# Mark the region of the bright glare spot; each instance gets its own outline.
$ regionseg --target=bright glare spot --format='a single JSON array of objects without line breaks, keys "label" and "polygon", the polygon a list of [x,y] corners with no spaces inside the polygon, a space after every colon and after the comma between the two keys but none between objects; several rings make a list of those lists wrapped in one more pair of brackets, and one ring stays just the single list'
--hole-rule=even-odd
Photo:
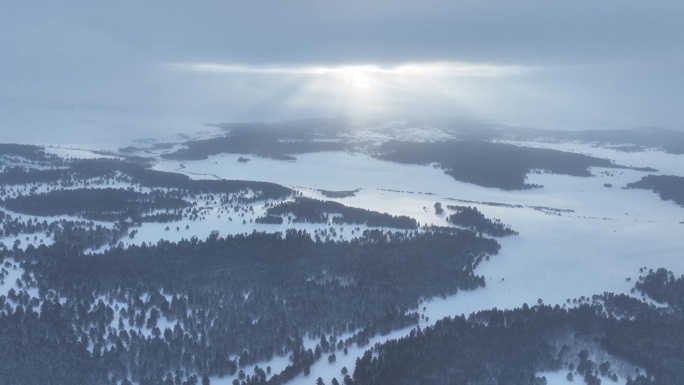
[{"label": "bright glare spot", "polygon": [[[277,95],[280,108],[285,111],[329,111],[333,113],[353,116],[418,112],[423,113],[443,113],[468,114],[489,108],[493,105],[503,108],[500,100],[493,100],[493,96],[499,95],[500,84],[512,84],[521,77],[538,70],[539,68],[479,63],[445,62],[423,62],[391,65],[364,64],[327,66],[301,65],[279,65],[253,66],[237,64],[207,63],[175,63],[162,65],[164,69],[176,72],[211,76],[211,82],[205,79],[207,87],[213,87],[221,77],[232,86],[228,89],[242,87],[241,98],[248,94],[253,95],[252,105],[265,105],[273,102],[273,95]],[[498,92],[490,92],[493,88]]]},{"label": "bright glare spot", "polygon": [[167,65],[172,68],[186,71],[207,73],[262,74],[292,74],[315,75],[369,75],[373,74],[386,75],[407,75],[430,76],[496,77],[514,75],[524,73],[534,69],[533,67],[529,67],[451,62],[428,62],[424,63],[410,63],[391,66],[365,65],[317,66],[250,66],[234,64],[202,63],[176,63]]}]

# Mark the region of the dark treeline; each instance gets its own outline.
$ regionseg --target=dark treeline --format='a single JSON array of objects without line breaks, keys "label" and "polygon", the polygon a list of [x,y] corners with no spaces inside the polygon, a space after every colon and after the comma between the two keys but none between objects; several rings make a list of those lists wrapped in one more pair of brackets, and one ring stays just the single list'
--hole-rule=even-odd
[{"label": "dark treeline", "polygon": [[419,329],[399,340],[391,340],[374,348],[357,361],[354,376],[354,384],[437,384],[470,383],[512,385],[526,384],[535,385],[545,384],[544,379],[535,377],[536,372],[566,370],[568,379],[595,385],[601,384],[600,376],[617,379],[618,374],[609,362],[593,362],[587,349],[575,354],[570,347],[577,340],[595,341],[598,348],[647,370],[643,372],[620,373],[621,377],[627,376],[627,384],[675,384],[684,382],[684,368],[681,363],[684,358],[684,337],[683,314],[681,309],[657,309],[629,296],[607,294],[594,297],[593,304],[581,304],[578,308],[567,309],[542,305],[513,310],[491,310],[464,317],[447,318],[424,330]]},{"label": "dark treeline", "polygon": [[[311,282],[338,282],[349,289],[363,285],[393,287],[391,296],[411,298],[410,303],[415,305],[416,298],[422,295],[439,295],[452,293],[459,288],[468,289],[484,285],[482,277],[473,276],[473,270],[486,255],[496,254],[500,246],[492,239],[478,237],[473,232],[463,230],[453,234],[434,232],[411,234],[385,232],[378,230],[367,230],[361,237],[348,241],[314,242],[308,232],[288,230],[287,235],[257,233],[220,238],[212,237],[206,241],[200,241],[195,238],[174,243],[161,241],[155,245],[130,246],[126,248],[115,248],[97,255],[75,255],[57,258],[47,257],[55,252],[52,247],[15,252],[17,258],[24,256],[31,270],[39,275],[49,287],[57,288],[62,292],[70,292],[74,283],[81,282],[88,286],[100,287],[139,286],[142,279],[151,285],[159,285],[172,292],[187,288],[187,281],[197,280],[194,284],[211,287],[218,286],[249,291],[251,284]],[[222,279],[201,281],[206,275]],[[398,294],[405,291],[406,296]]]},{"label": "dark treeline", "polygon": [[19,156],[25,158],[29,160],[38,161],[44,161],[48,159],[42,146],[20,144],[0,143],[0,156]]},{"label": "dark treeline", "polygon": [[[123,236],[129,235],[128,229],[134,224],[127,221],[131,218],[121,221],[115,222],[111,228],[86,220],[76,221],[63,219],[50,221],[33,218],[26,218],[13,216],[0,210],[0,237],[16,237],[20,234],[25,235],[25,240],[16,239],[13,244],[0,243],[6,247],[20,246],[24,241],[35,246],[38,239],[37,234],[41,233],[40,243],[43,243],[42,234],[58,243],[63,244],[65,253],[76,252],[81,252],[87,249],[97,249],[105,245],[115,247]],[[143,220],[157,219],[159,214],[142,217]]]},{"label": "dark treeline", "polygon": [[684,132],[654,127],[643,127],[645,128],[627,129],[583,130],[578,131],[572,130],[555,130],[520,128],[509,128],[504,131],[499,131],[492,133],[492,137],[508,138],[512,136],[520,140],[534,140],[540,138],[553,138],[560,141],[579,141],[587,143],[606,145],[616,150],[629,152],[638,151],[646,151],[650,149],[657,148],[673,154],[684,154]]},{"label": "dark treeline", "polygon": [[55,243],[62,246],[65,254],[81,252],[87,249],[97,249],[105,245],[116,246],[122,237],[128,234],[129,224],[125,222],[117,222],[111,229],[107,227],[99,225],[95,225],[91,222],[88,223],[62,220],[51,225],[48,229]]},{"label": "dark treeline", "polygon": [[337,202],[298,197],[293,201],[277,204],[267,209],[267,213],[272,216],[291,215],[295,216],[293,222],[324,223],[325,224],[331,222],[337,224],[366,225],[370,227],[384,227],[402,229],[415,229],[419,226],[416,220],[407,216],[393,216],[389,214],[376,212],[364,209],[349,207]]},{"label": "dark treeline", "polygon": [[[3,221],[4,236],[16,236],[20,234],[27,234],[24,241],[35,246],[37,238],[36,233],[43,233],[49,238],[62,245],[64,253],[81,252],[87,249],[96,249],[105,245],[116,246],[122,237],[128,234],[129,224],[125,222],[116,222],[112,228],[95,224],[91,221],[77,221],[63,220],[53,221],[49,223],[45,220],[41,222],[37,220],[30,219],[23,221],[7,216]],[[0,243],[6,247],[20,246],[23,242],[17,238],[11,246]],[[41,238],[40,243],[44,243]]]},{"label": "dark treeline", "polygon": [[13,185],[23,185],[35,183],[52,183],[60,181],[72,180],[72,175],[69,169],[57,169],[41,170],[29,169],[19,166],[5,168],[4,170],[0,175],[0,185],[8,186]]},{"label": "dark treeline", "polygon": [[411,164],[426,164],[437,163],[447,174],[460,181],[471,183],[486,187],[494,187],[506,190],[516,190],[540,187],[526,183],[526,173],[536,169],[548,170],[553,173],[584,177],[591,176],[590,167],[604,167],[619,168],[609,160],[578,154],[554,150],[533,148],[481,141],[450,141],[430,143],[388,142],[380,147],[377,157],[395,162]]},{"label": "dark treeline", "polygon": [[635,288],[656,301],[660,303],[666,303],[671,306],[684,310],[684,275],[676,278],[672,272],[660,267],[657,271],[650,270],[646,276],[642,276],[636,284]]},{"label": "dark treeline", "polygon": [[241,198],[247,202],[270,199],[283,199],[293,194],[291,189],[273,183],[265,182],[230,180],[194,180],[185,175],[148,169],[149,164],[115,159],[80,159],[69,161],[62,161],[62,169],[42,170],[27,169],[22,167],[10,167],[0,174],[0,185],[21,185],[31,183],[57,183],[62,186],[72,186],[78,181],[100,178],[102,183],[121,181],[129,182],[152,188],[169,188],[180,189],[194,194],[205,193],[224,194],[239,193],[250,189],[254,194],[249,198]]},{"label": "dark treeline", "polygon": [[295,160],[292,154],[328,151],[343,151],[347,149],[348,145],[344,143],[334,142],[282,141],[278,137],[269,133],[262,135],[240,132],[223,137],[193,141],[184,143],[188,148],[178,150],[173,153],[161,155],[164,158],[174,160],[201,160],[206,159],[210,156],[222,153],[252,155],[279,160]]},{"label": "dark treeline", "polygon": [[253,192],[252,197],[248,198],[244,197],[240,199],[242,203],[256,202],[260,200],[277,199],[283,199],[293,194],[293,190],[274,183],[266,182],[231,180],[194,180],[185,175],[169,172],[164,172],[140,168],[129,173],[133,182],[148,187],[161,187],[182,189],[192,193],[211,193],[234,194],[249,190]]},{"label": "dark treeline", "polygon": [[283,223],[284,221],[282,217],[281,216],[267,215],[266,216],[257,218],[255,219],[255,223],[266,224],[274,224],[279,225]]},{"label": "dark treeline", "polygon": [[46,232],[49,230],[49,224],[45,219],[42,223],[39,220],[30,218],[25,221],[17,217],[14,217],[0,210],[0,221],[1,227],[0,236],[10,237],[11,236],[17,236],[21,233],[26,234],[32,234]]},{"label": "dark treeline", "polygon": [[[376,357],[369,350],[361,359],[357,360],[353,376],[355,384],[499,384],[503,385],[534,384],[535,372],[543,370],[557,370],[561,367],[549,342],[544,337],[549,333],[546,329],[550,323],[557,328],[561,317],[545,307],[529,309],[527,314],[509,311],[496,311],[478,314],[471,320],[462,317],[440,320],[431,328],[413,330],[409,336],[398,340],[391,340],[382,345],[375,347]],[[487,324],[474,320],[480,318],[485,319]]]},{"label": "dark treeline", "polygon": [[519,234],[508,226],[502,223],[497,219],[493,220],[486,217],[475,207],[448,205],[447,208],[451,210],[456,210],[457,212],[448,216],[446,221],[455,225],[471,229],[475,231],[487,234],[491,236],[499,237]]},{"label": "dark treeline", "polygon": [[356,190],[342,191],[337,191],[319,190],[323,196],[330,198],[341,198],[352,197],[361,190],[357,189]]},{"label": "dark treeline", "polygon": [[669,175],[649,175],[644,177],[639,181],[627,184],[626,187],[631,188],[649,189],[658,194],[662,200],[671,200],[680,205],[684,206],[684,177]]},{"label": "dark treeline", "polygon": [[[365,345],[372,336],[417,323],[418,315],[407,311],[417,308],[421,298],[452,294],[461,289],[473,289],[484,285],[484,279],[472,272],[486,256],[498,253],[498,243],[465,230],[451,234],[429,231],[424,233],[367,231],[360,238],[343,242],[316,242],[304,231],[289,230],[285,235],[257,233],[219,238],[214,235],[204,242],[194,238],[176,243],[161,241],[155,245],[117,247],[101,254],[65,253],[66,241],[57,241],[52,245],[0,251],[0,255],[19,261],[27,273],[23,288],[37,287],[41,299],[33,299],[24,291],[10,291],[9,297],[0,297],[0,333],[3,339],[0,377],[16,384],[34,383],[53,376],[49,383],[120,383],[127,378],[144,385],[163,383],[169,373],[181,373],[178,378],[189,382],[191,377],[231,375],[259,361],[271,359],[275,354],[291,354],[291,367],[270,381],[275,384],[308,370],[314,359],[341,353],[352,344]],[[44,364],[48,354],[55,365],[78,365],[84,365],[80,371],[62,372]],[[318,348],[310,351],[301,349],[301,337],[322,338]],[[12,371],[33,366],[33,374],[23,377]],[[358,330],[355,337],[337,341],[337,335]],[[241,382],[261,383],[262,376],[247,377]],[[35,356],[29,353],[38,345],[44,346]],[[21,339],[31,333],[31,340]]]},{"label": "dark treeline", "polygon": [[5,199],[4,204],[7,209],[20,213],[32,215],[49,216],[67,215],[81,217],[92,220],[115,221],[124,221],[129,217],[135,221],[140,220],[144,214],[157,210],[179,210],[191,205],[179,197],[177,192],[173,191],[154,190],[148,193],[137,192],[130,189],[96,188],[89,189],[55,190],[45,193],[29,195],[20,195],[14,198]]},{"label": "dark treeline", "polygon": [[[550,172],[575,176],[592,176],[588,167],[600,167],[623,168],[607,160],[579,154],[547,149],[532,148],[477,140],[428,143],[388,142],[373,151],[375,156],[381,159],[410,164],[427,164],[436,163],[449,175],[460,181],[509,190],[516,190],[543,187],[526,182],[526,174],[535,169],[546,170]],[[305,126],[289,125],[286,130],[274,130],[268,125],[253,125],[231,127],[231,133],[223,137],[189,142],[185,143],[187,148],[163,156],[169,159],[186,160],[206,159],[208,156],[223,153],[250,154],[282,160],[294,160],[293,154],[323,151],[337,151],[354,150],[357,143],[340,141],[330,142],[316,142],[315,132]]]},{"label": "dark treeline", "polygon": [[4,357],[0,365],[0,377],[5,384],[105,384],[105,376],[100,358],[92,356],[83,346],[79,346],[76,338],[64,339],[65,332],[69,333],[69,325],[64,323],[62,317],[51,309],[59,305],[52,303],[46,306],[40,314],[34,309],[25,310],[21,306],[15,311],[5,305],[5,297],[1,296],[0,301],[5,308],[0,317],[0,356]]},{"label": "dark treeline", "polygon": [[224,136],[216,138],[192,141],[184,143],[187,148],[181,149],[173,153],[162,155],[163,158],[178,160],[197,160],[206,159],[210,156],[222,153],[241,154],[253,154],[257,156],[282,160],[294,160],[293,154],[327,151],[344,151],[351,145],[338,141],[316,141],[322,134],[343,131],[347,124],[337,120],[320,120],[303,120],[290,122],[270,123],[242,123],[230,124],[220,126],[230,132]]}]

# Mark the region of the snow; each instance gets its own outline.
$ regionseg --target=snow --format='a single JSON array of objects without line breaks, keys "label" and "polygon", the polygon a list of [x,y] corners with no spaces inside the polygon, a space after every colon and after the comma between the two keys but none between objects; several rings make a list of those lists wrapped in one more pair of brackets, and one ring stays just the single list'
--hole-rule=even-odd
[{"label": "snow", "polygon": [[375,127],[366,127],[352,131],[353,132],[341,136],[363,141],[373,141],[377,143],[386,142],[392,140],[414,142],[435,142],[455,139],[456,137],[438,128],[426,126],[416,126],[404,121],[386,123]]},{"label": "snow", "polygon": [[[426,299],[419,310],[430,320],[421,320],[422,327],[432,324],[443,317],[470,313],[491,308],[514,308],[526,303],[532,305],[540,299],[547,304],[566,304],[567,300],[606,292],[628,293],[636,281],[641,267],[655,268],[666,267],[678,275],[684,273],[684,262],[681,258],[681,233],[683,229],[684,210],[673,203],[663,201],[651,191],[622,189],[627,183],[633,182],[650,173],[623,169],[593,168],[594,177],[586,178],[540,173],[529,173],[527,182],[545,185],[544,189],[505,191],[459,182],[430,166],[406,165],[376,160],[365,155],[340,152],[324,152],[298,155],[296,161],[290,162],[254,157],[247,163],[238,163],[239,155],[215,155],[206,160],[179,162],[160,160],[154,169],[184,173],[195,179],[216,178],[267,181],[298,188],[306,196],[337,201],[349,206],[414,217],[422,224],[447,226],[445,215],[434,215],[434,202],[441,202],[446,211],[449,204],[475,206],[489,218],[498,218],[521,235],[498,239],[502,246],[501,252],[479,266],[475,272],[486,277],[487,287],[473,291],[462,291],[451,297]],[[217,229],[220,236],[256,231],[283,232],[289,228],[305,229],[311,233],[329,225],[289,223],[274,225],[249,223],[264,213],[263,202],[258,202],[243,216],[210,203],[201,220],[143,224],[133,239],[123,238],[123,244],[155,243],[161,239],[174,241],[195,236],[203,240]],[[656,151],[629,153],[578,143],[525,143],[519,144],[577,152],[614,160],[618,164],[656,168],[665,174],[684,175],[681,156]],[[297,377],[291,384],[311,384],[319,375],[328,383],[334,376],[341,382],[340,368],[346,366],[352,373],[356,358],[376,343],[408,335],[411,327],[383,336],[377,336],[365,347],[349,347],[349,356],[336,351],[337,362],[329,364],[326,355],[312,367],[310,375]],[[278,373],[290,363],[286,356],[257,364],[263,368],[271,365],[272,373]],[[334,199],[325,197],[316,189],[334,191],[360,190],[352,197]],[[567,371],[543,373],[549,384],[566,384]],[[565,210],[557,214],[536,210],[533,205]],[[233,378],[212,378],[212,384],[229,384]],[[514,208],[481,203],[462,203],[466,201],[506,203]],[[353,226],[346,225],[342,236],[349,239]],[[314,347],[317,340],[310,340],[306,342]]]},{"label": "snow", "polygon": [[[247,164],[237,163],[238,155],[218,155],[202,161],[188,161],[180,172],[213,174],[226,179],[254,179],[287,185],[335,191],[361,189],[355,196],[337,199],[326,198],[314,190],[301,190],[305,195],[337,201],[349,206],[414,217],[422,224],[448,225],[444,216],[435,216],[433,203],[464,205],[447,198],[484,202],[498,202],[526,207],[500,207],[484,204],[472,204],[489,217],[499,218],[521,234],[501,239],[502,252],[479,267],[477,272],[488,278],[489,287],[462,296],[474,296],[472,303],[483,303],[479,308],[493,307],[510,308],[542,299],[547,303],[563,303],[567,299],[609,291],[627,293],[634,283],[626,282],[626,277],[636,278],[639,267],[666,267],[678,274],[684,273],[684,262],[680,257],[681,246],[678,241],[684,212],[674,204],[660,200],[656,194],[646,190],[620,188],[648,173],[631,170],[595,168],[591,171],[597,176],[589,178],[540,173],[528,174],[528,182],[542,184],[545,188],[522,191],[505,191],[459,182],[432,167],[391,163],[370,158],[364,155],[336,152],[300,155],[295,163],[256,158]],[[530,207],[541,206],[573,211],[553,216]],[[156,169],[175,171],[177,163],[164,161],[157,164]],[[642,166],[661,155],[649,152],[635,165]],[[193,226],[206,226],[231,232],[230,227],[210,222]],[[267,228],[272,225],[243,226],[241,222],[236,226],[242,231]],[[467,313],[471,301],[459,297],[460,308]],[[593,147],[584,145],[583,151],[599,151]],[[605,183],[613,184],[612,188],[603,187]]]},{"label": "snow", "polygon": [[82,159],[119,159],[121,158],[113,155],[108,155],[96,152],[95,150],[83,149],[82,148],[69,146],[63,147],[45,146],[45,154],[53,154],[63,158]]},{"label": "snow", "polygon": [[[535,304],[540,299],[547,304],[565,304],[567,300],[606,292],[629,293],[638,277],[638,269],[646,265],[650,268],[665,267],[681,275],[684,271],[680,240],[684,210],[670,202],[666,202],[650,191],[621,188],[649,173],[622,169],[592,168],[593,177],[586,178],[542,173],[528,174],[528,183],[543,184],[545,188],[522,191],[506,191],[481,187],[456,181],[434,167],[399,164],[377,160],[364,155],[337,152],[299,155],[294,163],[257,158],[246,164],[237,162],[238,155],[218,155],[202,161],[188,161],[181,170],[176,162],[162,161],[155,166],[159,170],[183,172],[195,178],[200,174],[224,178],[268,181],[288,186],[304,186],[303,195],[341,202],[346,205],[413,217],[423,224],[447,225],[444,216],[434,215],[434,203],[475,206],[487,216],[501,219],[503,223],[511,225],[521,235],[499,239],[503,250],[478,267],[476,272],[486,277],[487,287],[473,291],[463,291],[446,298],[430,298],[422,304],[427,309],[423,313],[429,320],[421,320],[421,326],[427,326],[446,316],[466,314],[495,307],[502,309]],[[580,144],[543,144],[538,145],[614,159],[616,163],[640,167],[653,167],[669,174],[682,174],[681,157],[660,152],[628,153]],[[349,355],[337,354],[337,363],[329,364],[325,356],[312,367],[310,376],[298,376],[291,384],[310,383],[320,376],[328,383],[333,376],[341,381],[340,368],[344,365],[353,373],[354,361],[371,345],[408,334],[410,327],[372,340],[369,346],[349,349]],[[361,189],[354,197],[330,199],[313,189],[338,191]],[[448,198],[471,201],[504,203],[524,207],[508,207],[452,201]],[[565,384],[567,372],[545,374],[551,384],[560,379]],[[568,210],[555,215],[549,211],[534,210],[533,205]],[[611,188],[603,187],[607,183],[613,184]]]},{"label": "snow", "polygon": [[21,290],[16,284],[16,280],[21,278],[25,271],[18,265],[14,259],[8,258],[3,261],[0,268],[4,269],[8,272],[2,280],[0,284],[0,296],[7,296],[10,290],[13,288],[17,291]]},{"label": "snow", "polygon": [[[330,234],[330,229],[334,227],[337,237],[330,235],[333,240],[347,240],[359,237],[366,229],[382,229],[392,231],[404,231],[395,229],[372,227],[362,225],[305,223],[297,222],[288,223],[287,216],[282,224],[259,224],[252,221],[265,215],[266,209],[263,202],[247,205],[252,207],[253,211],[243,211],[244,207],[238,212],[218,204],[214,204],[201,210],[203,212],[198,220],[192,220],[185,218],[179,221],[160,223],[143,223],[140,227],[132,228],[128,231],[138,230],[133,238],[125,237],[121,240],[124,246],[147,244],[155,244],[161,239],[176,242],[194,237],[202,240],[208,238],[216,230],[221,238],[228,235],[249,234],[253,232],[278,233],[284,234],[289,229],[303,230],[307,232],[315,239],[315,231],[321,232],[325,230]],[[101,252],[109,248],[109,246],[105,246],[92,252]],[[320,237],[325,240],[325,235]]]},{"label": "snow", "polygon": [[171,146],[168,148],[160,148],[148,147],[135,152],[135,155],[145,157],[157,157],[162,155],[167,154],[173,153],[180,150],[189,148],[185,145],[181,144],[168,144]]},{"label": "snow", "polygon": [[[541,372],[536,374],[537,377],[545,377],[547,381],[547,385],[560,385],[581,384],[585,384],[584,380],[580,374],[573,373],[574,377],[573,381],[568,381],[567,378],[568,370],[560,370],[562,371],[550,372]],[[618,377],[618,381],[616,382],[609,378],[599,376],[602,384],[606,384],[623,385],[626,383],[626,378]]]},{"label": "snow", "polygon": [[[343,367],[347,367],[350,377],[353,373],[355,364],[357,357],[363,356],[363,353],[377,343],[381,343],[391,339],[397,339],[409,334],[413,327],[406,328],[394,331],[385,336],[377,336],[369,340],[369,344],[360,347],[355,344],[350,345],[347,349],[349,354],[345,355],[342,351],[335,351],[336,360],[333,364],[328,362],[328,356],[333,352],[323,353],[320,360],[316,361],[310,368],[310,374],[306,377],[302,372],[287,384],[300,385],[309,385],[314,382],[319,376],[323,379],[325,383],[329,383],[335,376],[341,384],[344,377],[340,372]],[[278,374],[284,370],[291,362],[288,357],[282,356],[278,356],[269,361],[259,362],[255,365],[261,368],[271,367],[271,374],[266,377],[271,378],[273,374]],[[216,377],[210,378],[211,384],[218,385],[229,385],[237,375],[220,378]],[[304,348],[314,350],[320,338],[304,339]],[[345,333],[337,337],[337,340],[345,340],[355,333]],[[253,366],[243,368],[246,374],[252,374]]]},{"label": "snow", "polygon": [[0,248],[4,245],[8,248],[12,248],[17,240],[19,241],[18,248],[25,250],[30,245],[37,247],[42,244],[48,246],[54,243],[53,239],[44,233],[40,232],[35,234],[21,233],[16,236],[0,237]]},{"label": "snow", "polygon": [[[65,215],[51,216],[39,216],[23,214],[8,210],[3,208],[4,212],[13,218],[23,222],[31,220],[35,223],[46,221],[50,224],[54,222],[69,221],[92,224],[94,226],[100,226],[108,228],[112,227],[113,223],[101,221],[89,220],[74,216]],[[8,248],[12,248],[16,240],[20,242],[18,247],[24,250],[30,245],[37,247],[41,244],[48,246],[54,243],[53,238],[49,236],[44,232],[38,232],[34,233],[20,233],[15,236],[0,236],[0,249],[3,244]]]},{"label": "snow", "polygon": [[301,186],[333,191],[345,191],[360,188],[370,189],[381,188],[404,190],[412,185],[416,178],[406,178],[407,173],[419,174],[414,176],[426,181],[431,185],[437,184],[446,185],[454,181],[437,169],[427,175],[423,166],[401,165],[395,163],[376,160],[365,155],[340,152],[320,152],[297,155],[297,160],[293,162],[281,161],[264,158],[252,157],[250,162],[241,164],[237,161],[240,155],[226,154],[212,156],[205,160],[182,162],[184,168],[180,167],[181,162],[162,160],[153,167],[158,170],[184,173],[195,179],[214,179],[218,177],[225,179],[266,181],[288,186]]},{"label": "snow", "polygon": [[[25,270],[12,258],[6,258],[0,265],[0,269],[5,269],[5,276],[0,282],[0,296],[4,296],[7,297],[12,288],[18,295],[21,291],[25,291],[32,298],[39,298],[38,289],[35,287],[28,287],[22,277],[25,273]],[[40,304],[33,309],[39,313],[40,311]],[[30,280],[34,281],[34,276],[30,273]],[[13,301],[7,298],[8,303],[13,303]],[[17,284],[17,280],[21,281],[21,286]]]},{"label": "snow", "polygon": [[[15,197],[19,194],[41,194],[56,190],[96,189],[127,189],[134,186],[136,192],[148,193],[154,190],[169,190],[167,189],[155,189],[144,187],[126,182],[113,179],[107,179],[103,180],[99,178],[90,178],[92,179],[79,180],[73,181],[73,185],[65,185],[61,182],[58,187],[43,183],[32,183],[20,185],[7,186],[4,191],[0,190],[0,198],[5,199]],[[116,176],[119,177],[121,173]]]},{"label": "snow", "polygon": [[402,128],[393,130],[391,134],[392,138],[399,141],[420,142],[436,142],[454,139],[454,137],[436,128],[428,127],[404,127]]},{"label": "snow", "polygon": [[[341,351],[335,352],[336,360],[334,363],[329,363],[325,354],[316,362],[311,366],[311,370],[308,376],[300,374],[287,384],[296,385],[308,385],[315,382],[318,377],[321,377],[325,383],[329,383],[333,378],[337,378],[338,382],[342,383],[343,376],[341,374],[341,369],[346,366],[350,376],[353,375],[356,359],[362,357],[366,350],[372,347],[378,343],[383,343],[391,339],[397,339],[408,335],[413,328],[409,327],[400,330],[396,330],[384,336],[376,336],[369,340],[369,344],[362,347],[359,347],[355,344],[348,347],[348,354],[346,355]],[[344,338],[348,337],[345,334]]]},{"label": "snow", "polygon": [[553,149],[562,151],[579,153],[596,157],[614,160],[616,164],[627,166],[644,167],[651,167],[656,169],[662,174],[684,176],[684,170],[682,161],[683,155],[672,154],[654,149],[648,149],[644,151],[634,152],[630,152],[620,151],[609,147],[572,141],[554,142],[502,140],[495,140],[495,142],[504,143],[527,147]]}]

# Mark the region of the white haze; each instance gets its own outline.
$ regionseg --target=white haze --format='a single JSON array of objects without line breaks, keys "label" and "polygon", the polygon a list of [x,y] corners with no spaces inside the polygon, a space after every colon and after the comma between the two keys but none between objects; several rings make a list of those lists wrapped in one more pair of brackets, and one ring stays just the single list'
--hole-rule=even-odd
[{"label": "white haze", "polygon": [[684,127],[681,113],[684,57],[679,47],[684,34],[680,22],[684,7],[680,1],[666,0],[655,4],[612,0],[563,3],[527,0],[442,2],[376,1],[323,2],[308,0],[268,3],[212,0],[198,4],[181,1],[123,1],[106,3],[70,0],[51,3],[4,2],[0,7],[0,130],[3,142],[46,142],[66,144],[119,144],[136,137],[161,136],[201,129],[205,123],[240,121],[269,121],[332,116],[409,118],[452,117],[484,122],[560,129],[617,128],[640,126]]}]

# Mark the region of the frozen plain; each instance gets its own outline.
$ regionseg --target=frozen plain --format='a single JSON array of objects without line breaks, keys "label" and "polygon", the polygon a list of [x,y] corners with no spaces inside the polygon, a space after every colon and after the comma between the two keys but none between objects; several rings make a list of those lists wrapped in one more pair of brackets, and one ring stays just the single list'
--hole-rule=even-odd
[{"label": "frozen plain", "polygon": [[[433,203],[476,206],[487,216],[498,218],[518,231],[521,235],[499,239],[503,250],[478,267],[477,273],[486,276],[487,287],[473,291],[462,291],[451,297],[426,299],[424,315],[430,320],[420,322],[424,327],[442,318],[493,308],[514,308],[526,303],[566,304],[567,300],[606,292],[629,293],[642,267],[654,268],[665,267],[679,274],[684,273],[683,249],[679,240],[683,229],[684,209],[671,202],[663,201],[650,190],[622,189],[627,183],[636,181],[649,173],[624,169],[592,168],[593,177],[575,177],[542,173],[529,173],[527,182],[545,185],[543,189],[510,192],[458,182],[432,166],[404,165],[376,160],[361,154],[337,153],[300,154],[293,163],[253,157],[249,163],[237,163],[237,155],[218,155],[205,160],[179,163],[163,161],[154,167],[159,170],[182,172],[194,178],[246,179],[274,182],[298,189],[308,196],[338,201],[346,205],[413,217],[423,224],[447,225],[445,216],[434,215]],[[629,153],[578,143],[555,144],[543,143],[524,143],[529,145],[587,154],[612,159],[617,164],[658,169],[657,174],[683,175],[684,157],[655,151]],[[327,382],[333,377],[341,379],[340,368],[346,366],[351,372],[356,358],[365,352],[366,347],[350,350],[349,356],[338,356],[335,365],[323,359],[314,365],[309,376],[299,375],[291,384],[309,384],[320,376]],[[353,197],[338,199],[325,198],[316,189],[335,191],[361,190]],[[373,339],[368,347],[391,338],[399,338],[409,332],[411,328]],[[544,373],[551,383],[564,383],[566,372]],[[273,361],[273,368],[288,364],[282,357]],[[533,208],[537,206],[563,210],[559,213]],[[504,206],[470,202],[495,202],[513,206]],[[230,383],[225,378],[211,383]]]},{"label": "frozen plain", "polygon": [[[447,225],[444,215],[434,215],[433,203],[476,206],[487,216],[498,218],[521,233],[517,236],[500,239],[502,251],[478,267],[477,273],[486,276],[488,287],[443,298],[426,298],[422,312],[429,320],[420,321],[422,328],[444,317],[493,308],[514,308],[526,303],[564,304],[569,299],[609,292],[628,293],[638,276],[640,267],[665,267],[679,274],[683,274],[682,248],[678,241],[683,229],[684,209],[670,202],[665,202],[648,190],[621,190],[625,184],[636,181],[648,173],[630,170],[593,168],[594,177],[585,178],[530,172],[527,182],[545,185],[543,189],[509,192],[458,182],[434,167],[396,164],[377,160],[360,154],[338,153],[312,153],[298,156],[296,161],[288,162],[252,157],[250,163],[237,163],[237,155],[218,155],[203,161],[181,162],[160,161],[155,168],[160,170],[182,172],[197,180],[219,178],[269,181],[292,187],[307,196],[338,201],[346,205],[413,217],[423,224]],[[291,227],[312,230],[326,226],[304,224],[275,226],[249,223],[249,219],[259,217],[263,211],[263,205],[256,203],[253,214],[246,214],[247,224],[235,215],[218,212],[218,208],[209,208],[201,221],[182,221],[170,224],[144,224],[134,239],[125,239],[124,244],[155,243],[160,239],[205,238],[215,229],[222,235],[260,231],[282,231]],[[682,157],[658,152],[628,153],[576,143],[515,143],[583,153],[613,159],[618,164],[658,168],[664,174],[681,174]],[[327,384],[333,376],[341,380],[340,369],[345,365],[352,373],[356,358],[376,343],[406,335],[411,328],[374,338],[368,346],[351,348],[347,357],[339,353],[335,364],[329,364],[325,357],[314,365],[309,376],[298,376],[291,384],[310,384],[320,375]],[[336,191],[361,189],[355,196],[341,199],[325,198],[317,189]],[[257,365],[273,367],[272,373],[277,373],[290,363],[285,356]],[[550,383],[566,381],[564,372],[545,374]],[[211,379],[214,384],[228,384],[233,378]],[[533,208],[537,206],[564,210],[559,213]],[[508,207],[475,201],[502,203],[516,207]],[[3,289],[8,290],[14,281],[7,281]],[[317,341],[311,340],[305,344],[313,348]],[[232,215],[234,221],[228,221],[226,215]],[[345,239],[351,235],[346,228]]]},{"label": "frozen plain", "polygon": [[[161,170],[183,172],[194,178],[212,175],[226,179],[241,179],[270,181],[298,189],[309,196],[338,201],[346,205],[413,217],[423,224],[447,225],[445,216],[435,216],[433,203],[476,206],[488,217],[498,218],[520,232],[519,236],[500,239],[502,246],[500,254],[481,266],[479,272],[496,284],[479,291],[492,292],[492,305],[499,307],[517,306],[541,298],[548,303],[556,303],[583,295],[590,295],[606,291],[625,292],[633,285],[624,279],[636,276],[640,267],[666,267],[679,274],[684,273],[684,263],[678,238],[683,228],[684,210],[673,203],[663,201],[655,194],[647,190],[621,189],[625,184],[638,180],[648,173],[630,170],[593,168],[594,177],[573,177],[562,175],[529,173],[527,182],[545,185],[543,189],[510,192],[458,182],[437,169],[427,166],[403,165],[345,153],[317,153],[301,155],[293,162],[254,158],[247,164],[237,162],[237,156],[229,155],[216,156],[203,161],[184,162],[185,168],[179,169],[177,162],[161,162],[155,167]],[[354,197],[339,199],[326,198],[311,188],[335,191],[361,189]],[[533,209],[531,205],[572,211],[555,215]],[[463,201],[491,202],[525,206],[521,208],[468,203]],[[649,166],[649,153],[644,153],[643,163],[634,166]],[[603,187],[605,183],[613,184],[612,188]]]}]

